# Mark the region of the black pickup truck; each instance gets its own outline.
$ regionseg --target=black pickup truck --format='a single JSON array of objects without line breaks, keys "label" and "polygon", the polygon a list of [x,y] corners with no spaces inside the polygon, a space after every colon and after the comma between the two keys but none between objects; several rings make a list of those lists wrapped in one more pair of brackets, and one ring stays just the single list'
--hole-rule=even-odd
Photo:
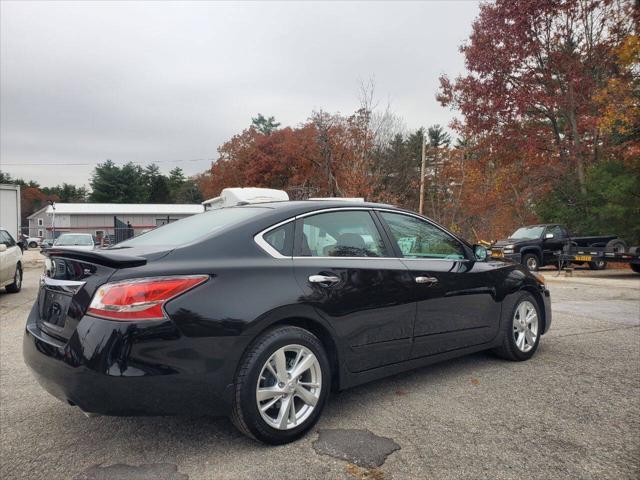
[{"label": "black pickup truck", "polygon": [[[496,257],[502,257],[511,259],[526,266],[530,270],[535,271],[546,265],[558,264],[558,254],[568,247],[593,247],[608,252],[617,253],[626,251],[626,244],[615,235],[576,237],[572,236],[564,226],[559,224],[540,224],[518,228],[509,238],[495,242],[491,247],[491,256]],[[598,270],[606,267],[606,258],[592,258],[591,261],[586,261],[591,269]]]}]

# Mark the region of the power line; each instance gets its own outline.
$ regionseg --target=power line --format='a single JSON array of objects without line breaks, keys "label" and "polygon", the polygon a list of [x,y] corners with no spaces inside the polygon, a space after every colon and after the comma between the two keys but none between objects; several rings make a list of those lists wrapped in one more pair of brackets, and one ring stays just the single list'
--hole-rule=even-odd
[{"label": "power line", "polygon": [[[0,162],[0,167],[5,166],[94,166],[105,163],[107,160],[103,161],[86,163],[12,163]],[[117,165],[126,165],[127,163],[142,164],[169,163],[196,162],[203,161],[215,162],[215,158],[198,158],[196,159],[172,160],[140,161],[133,160],[124,162],[112,162]]]}]

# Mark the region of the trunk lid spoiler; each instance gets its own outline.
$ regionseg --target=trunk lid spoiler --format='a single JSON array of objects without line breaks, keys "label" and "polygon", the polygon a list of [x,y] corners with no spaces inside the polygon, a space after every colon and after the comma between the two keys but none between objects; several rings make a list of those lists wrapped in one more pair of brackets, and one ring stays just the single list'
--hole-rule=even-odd
[{"label": "trunk lid spoiler", "polygon": [[51,257],[61,257],[83,261],[112,268],[127,268],[145,265],[147,262],[147,258],[140,256],[124,254],[107,250],[101,250],[87,251],[59,248],[51,248],[46,253]]}]

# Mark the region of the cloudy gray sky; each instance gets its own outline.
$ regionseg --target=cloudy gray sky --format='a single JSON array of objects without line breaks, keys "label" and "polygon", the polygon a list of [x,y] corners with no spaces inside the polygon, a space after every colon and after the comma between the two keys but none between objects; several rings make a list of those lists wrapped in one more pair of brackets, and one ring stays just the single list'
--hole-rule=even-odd
[{"label": "cloudy gray sky", "polygon": [[189,175],[205,170],[220,144],[249,125],[251,116],[259,112],[274,116],[285,125],[300,124],[316,109],[348,113],[358,107],[359,79],[375,78],[377,96],[412,128],[451,121],[452,113],[440,107],[434,98],[440,73],[456,74],[463,71],[463,60],[457,48],[469,34],[479,6],[473,1],[314,3],[227,3],[187,2],[104,3],[22,2],[2,1],[0,8],[1,28],[0,168],[14,176],[35,180],[47,186],[65,182],[88,185],[93,165],[109,158],[120,164],[129,161],[145,164],[156,161],[164,172],[179,164]]}]

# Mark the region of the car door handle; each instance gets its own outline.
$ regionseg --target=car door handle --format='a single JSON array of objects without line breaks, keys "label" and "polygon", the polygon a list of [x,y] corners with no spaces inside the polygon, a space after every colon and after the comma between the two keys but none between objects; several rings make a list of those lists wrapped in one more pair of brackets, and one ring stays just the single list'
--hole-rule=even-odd
[{"label": "car door handle", "polygon": [[318,275],[312,275],[308,277],[310,283],[316,283],[327,286],[333,284],[340,282],[340,278],[338,276]]},{"label": "car door handle", "polygon": [[433,284],[438,283],[438,279],[434,277],[421,276],[417,276],[416,278],[415,276],[415,282],[419,284]]}]

